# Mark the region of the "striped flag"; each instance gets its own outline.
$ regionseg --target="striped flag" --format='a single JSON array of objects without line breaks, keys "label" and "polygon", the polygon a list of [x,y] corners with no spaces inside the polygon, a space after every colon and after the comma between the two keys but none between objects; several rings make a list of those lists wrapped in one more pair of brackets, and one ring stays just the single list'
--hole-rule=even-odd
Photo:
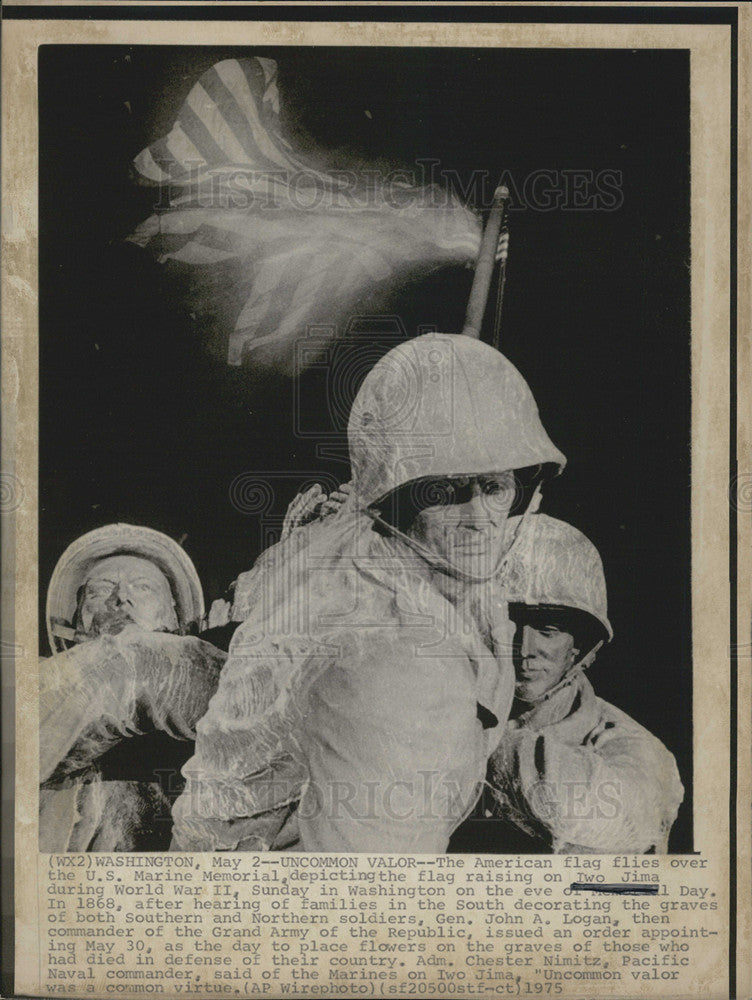
[{"label": "striped flag", "polygon": [[295,341],[315,325],[319,343],[322,326],[331,331],[349,319],[351,309],[363,295],[382,290],[445,265],[475,260],[480,244],[480,217],[452,193],[436,185],[419,185],[403,172],[323,170],[302,158],[281,135],[276,62],[257,57],[216,63],[191,89],[169,134],[143,150],[133,162],[139,183],[160,187],[158,208],[128,239],[148,250],[159,262],[176,261],[195,269],[197,289],[206,288],[204,306],[211,312],[217,285],[202,280],[212,272],[233,275],[222,297],[231,302],[227,323],[229,364],[276,365],[292,372]]}]

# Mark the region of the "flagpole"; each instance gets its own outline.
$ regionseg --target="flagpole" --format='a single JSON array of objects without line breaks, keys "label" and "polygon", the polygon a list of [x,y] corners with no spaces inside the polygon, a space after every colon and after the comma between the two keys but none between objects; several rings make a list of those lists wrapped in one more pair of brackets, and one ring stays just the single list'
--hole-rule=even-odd
[{"label": "flagpole", "polygon": [[468,303],[462,334],[477,339],[479,338],[492,278],[499,235],[509,196],[508,187],[501,185],[494,193],[493,205],[483,234],[472,287]]},{"label": "flagpole", "polygon": [[496,350],[500,350],[500,339],[501,319],[506,279],[506,269],[508,253],[509,235],[509,230],[506,220],[502,227],[501,232],[507,236],[506,243],[499,260],[499,272],[497,286],[497,298],[492,341],[492,345]]}]

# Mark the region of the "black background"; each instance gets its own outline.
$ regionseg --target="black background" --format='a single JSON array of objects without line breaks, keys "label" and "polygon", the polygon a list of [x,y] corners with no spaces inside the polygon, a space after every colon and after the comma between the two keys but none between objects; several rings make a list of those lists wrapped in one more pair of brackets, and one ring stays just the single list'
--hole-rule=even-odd
[{"label": "black background", "polygon": [[[569,461],[563,477],[546,487],[543,509],[583,529],[603,555],[615,638],[591,671],[596,690],[656,733],[675,755],[688,794],[672,837],[671,850],[691,851],[691,733],[689,262],[689,57],[683,51],[467,50],[57,46],[40,49],[40,601],[62,549],[86,530],[119,520],[152,526],[182,540],[197,566],[209,602],[254,561],[299,485],[316,471],[338,481],[348,478],[347,464],[323,456],[316,446],[342,427],[341,415],[327,407],[327,374],[317,369],[296,382],[231,369],[204,346],[218,333],[189,320],[178,283],[121,239],[151,212],[155,194],[130,183],[129,163],[142,148],[168,132],[180,103],[201,72],[222,58],[264,55],[279,60],[284,124],[292,141],[333,152],[341,165],[376,159],[405,164],[432,157],[467,184],[474,170],[488,171],[487,197],[504,170],[520,184],[535,170],[621,171],[623,202],[617,211],[514,208],[501,349],[523,372],[538,402],[544,424]],[[418,284],[397,290],[390,301],[364,302],[361,311],[395,315],[411,337],[421,323],[448,332],[460,330],[470,281],[469,271],[449,268]],[[239,508],[232,483],[250,472],[270,477],[275,499],[263,516]],[[364,375],[373,355],[366,364],[350,363],[351,382]],[[291,414],[297,406],[306,435],[296,433]],[[391,338],[375,337],[385,351]]]}]

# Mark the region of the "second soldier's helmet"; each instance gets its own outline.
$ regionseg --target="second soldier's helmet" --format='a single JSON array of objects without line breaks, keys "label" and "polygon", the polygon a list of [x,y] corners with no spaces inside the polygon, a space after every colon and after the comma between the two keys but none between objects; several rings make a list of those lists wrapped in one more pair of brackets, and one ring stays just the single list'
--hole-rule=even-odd
[{"label": "second soldier's helmet", "polygon": [[509,470],[538,468],[541,479],[559,474],[567,461],[545,432],[532,394],[522,375],[504,356],[490,346],[472,338],[455,334],[426,334],[396,346],[380,359],[365,379],[352,406],[347,432],[356,501],[361,507],[374,505],[400,486],[419,479],[493,475]]},{"label": "second soldier's helmet", "polygon": [[609,642],[614,636],[608,616],[606,583],[601,558],[596,548],[584,534],[566,522],[538,512],[526,518],[511,518],[508,527],[514,531],[515,523],[520,527],[515,542],[511,549],[503,572],[502,583],[506,600],[510,603],[571,609],[587,614],[597,625],[600,638]]}]

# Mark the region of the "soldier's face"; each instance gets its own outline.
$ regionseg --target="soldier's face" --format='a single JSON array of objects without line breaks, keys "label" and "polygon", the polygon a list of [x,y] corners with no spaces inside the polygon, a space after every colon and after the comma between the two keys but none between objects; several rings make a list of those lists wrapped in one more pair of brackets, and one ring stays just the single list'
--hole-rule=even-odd
[{"label": "soldier's face", "polygon": [[100,560],[91,567],[86,580],[80,610],[80,629],[88,634],[105,630],[108,622],[131,621],[148,631],[175,631],[178,626],[174,603],[168,580],[159,568],[147,559],[125,555],[117,555]]},{"label": "soldier's face", "polygon": [[516,681],[515,696],[524,702],[534,702],[558,684],[572,665],[576,662],[579,652],[575,647],[573,636],[553,620],[531,616],[526,620],[515,621],[516,628],[513,646],[513,660]]},{"label": "soldier's face", "polygon": [[515,499],[515,478],[511,471],[494,476],[446,479],[425,484],[426,499],[439,501],[422,509],[411,526],[409,533],[436,554],[441,556],[457,569],[472,576],[487,577],[494,572],[503,554],[505,526]]}]

